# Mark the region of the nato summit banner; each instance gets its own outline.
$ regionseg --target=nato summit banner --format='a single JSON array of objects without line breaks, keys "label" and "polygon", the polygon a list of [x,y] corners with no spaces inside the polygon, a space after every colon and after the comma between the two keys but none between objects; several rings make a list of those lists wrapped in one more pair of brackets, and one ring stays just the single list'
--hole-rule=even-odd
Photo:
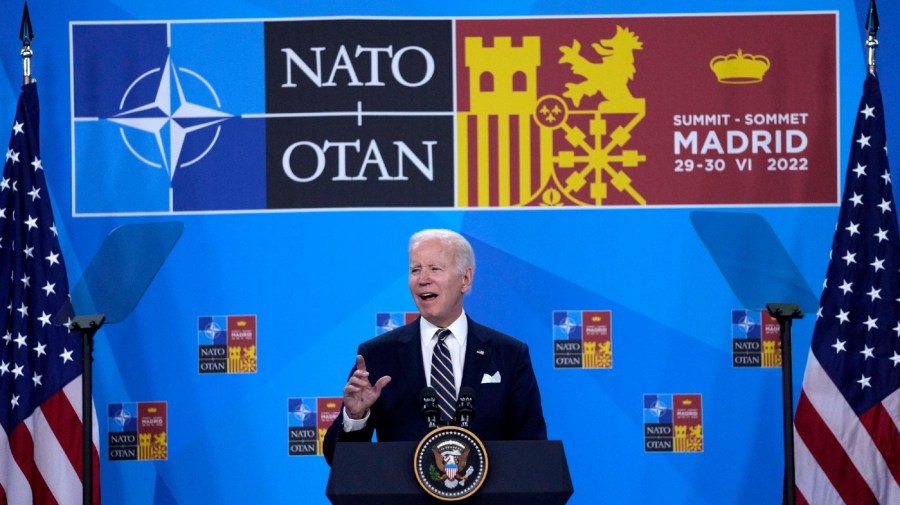
[{"label": "nato summit banner", "polygon": [[815,13],[681,16],[456,19],[448,18],[332,18],[295,20],[115,22],[71,24],[73,171],[73,214],[79,216],[272,211],[317,209],[708,206],[834,204],[838,195],[836,15]]}]

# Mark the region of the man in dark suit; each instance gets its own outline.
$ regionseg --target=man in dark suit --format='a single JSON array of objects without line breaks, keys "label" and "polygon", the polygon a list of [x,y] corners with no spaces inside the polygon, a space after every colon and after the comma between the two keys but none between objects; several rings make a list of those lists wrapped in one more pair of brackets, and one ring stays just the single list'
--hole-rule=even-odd
[{"label": "man in dark suit", "polygon": [[527,345],[511,337],[476,323],[463,310],[463,296],[471,289],[475,264],[472,247],[464,237],[449,230],[422,230],[411,237],[409,247],[409,288],[421,315],[416,321],[363,343],[359,347],[356,363],[344,388],[342,411],[325,435],[323,450],[327,462],[331,463],[336,443],[371,441],[373,432],[379,441],[419,441],[429,430],[421,414],[421,391],[427,384],[438,392],[442,424],[452,422],[457,392],[464,386],[475,390],[474,416],[468,428],[483,440],[523,440],[547,438],[539,391]]}]

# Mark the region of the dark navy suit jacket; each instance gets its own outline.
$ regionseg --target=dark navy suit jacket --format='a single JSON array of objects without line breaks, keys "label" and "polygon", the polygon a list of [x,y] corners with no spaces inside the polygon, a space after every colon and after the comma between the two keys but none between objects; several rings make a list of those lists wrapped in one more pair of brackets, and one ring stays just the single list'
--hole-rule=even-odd
[{"label": "dark navy suit jacket", "polygon": [[[468,427],[482,440],[539,440],[548,438],[540,396],[527,344],[477,323],[467,316],[468,330],[462,385],[475,389],[474,416]],[[383,389],[379,398],[370,410],[370,416],[364,429],[349,433],[343,431],[343,416],[339,415],[325,435],[323,449],[326,460],[330,465],[336,442],[370,442],[374,431],[378,441],[419,441],[429,430],[421,414],[421,391],[426,385],[420,335],[419,319],[413,322],[365,342],[359,346],[358,354],[364,356],[371,383],[388,374],[392,379]],[[482,383],[485,374],[493,377],[499,371],[500,382]]]}]

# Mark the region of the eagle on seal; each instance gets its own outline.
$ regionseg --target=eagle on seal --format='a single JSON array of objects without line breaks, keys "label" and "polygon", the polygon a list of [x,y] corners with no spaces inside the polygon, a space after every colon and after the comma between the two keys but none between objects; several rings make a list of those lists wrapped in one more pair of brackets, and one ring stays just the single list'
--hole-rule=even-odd
[{"label": "eagle on seal", "polygon": [[465,470],[470,449],[466,448],[457,456],[449,452],[445,455],[441,454],[437,447],[433,445],[432,450],[435,457],[435,463],[439,471],[443,474],[439,480],[454,479],[465,480],[465,476],[462,471]]}]

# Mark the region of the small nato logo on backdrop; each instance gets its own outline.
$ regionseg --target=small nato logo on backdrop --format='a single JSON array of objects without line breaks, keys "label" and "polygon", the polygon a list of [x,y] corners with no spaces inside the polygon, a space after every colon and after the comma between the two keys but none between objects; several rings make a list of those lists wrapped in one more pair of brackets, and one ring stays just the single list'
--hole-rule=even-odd
[{"label": "small nato logo on backdrop", "polygon": [[108,404],[108,460],[113,461],[158,460],[166,460],[168,453],[167,402],[129,402]]},{"label": "small nato logo on backdrop", "polygon": [[698,394],[643,394],[643,400],[644,452],[703,452],[702,397]]},{"label": "small nato logo on backdrop", "polygon": [[339,414],[343,399],[339,397],[304,397],[300,398],[288,398],[288,456],[310,456],[323,454],[322,446],[325,433]]},{"label": "small nato logo on backdrop", "polygon": [[757,310],[733,309],[731,317],[732,358],[733,368],[780,368],[782,363],[780,326],[776,320],[769,315],[767,311]]},{"label": "small nato logo on backdrop", "polygon": [[608,310],[557,310],[552,312],[552,329],[554,352],[554,368],[579,368],[608,369],[612,368],[612,313]]},{"label": "small nato logo on backdrop", "polygon": [[200,374],[229,374],[252,373],[258,372],[256,315],[229,315],[227,316],[199,316],[198,321],[197,333],[198,345],[198,370]]}]

